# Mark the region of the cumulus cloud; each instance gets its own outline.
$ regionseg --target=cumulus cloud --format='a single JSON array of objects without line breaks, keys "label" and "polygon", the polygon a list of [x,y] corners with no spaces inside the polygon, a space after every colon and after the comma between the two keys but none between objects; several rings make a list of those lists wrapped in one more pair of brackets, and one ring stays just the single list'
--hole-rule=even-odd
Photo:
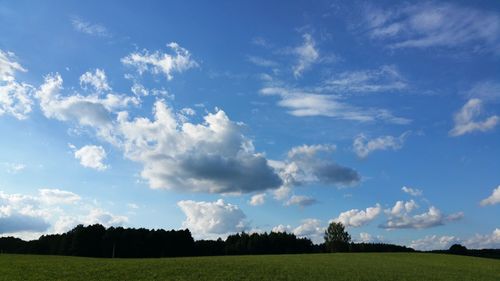
[{"label": "cumulus cloud", "polygon": [[423,195],[423,191],[419,189],[409,187],[405,186],[403,186],[402,189],[402,191],[406,193],[412,195],[410,196],[418,197]]},{"label": "cumulus cloud", "polygon": [[100,24],[91,23],[80,18],[75,16],[71,18],[71,22],[74,29],[79,32],[89,35],[101,37],[111,37],[111,35],[107,28]]},{"label": "cumulus cloud", "polygon": [[17,62],[14,54],[10,52],[6,52],[0,49],[0,116],[5,114],[10,115],[20,120],[26,119],[31,111],[33,103],[31,97],[31,93],[33,89],[31,85],[24,83],[19,83],[16,79],[16,72],[26,72],[26,69],[24,68]]},{"label": "cumulus cloud", "polygon": [[318,61],[319,57],[319,52],[315,45],[316,45],[314,40],[310,34],[306,33],[302,35],[303,39],[303,43],[299,46],[292,50],[297,57],[297,63],[293,67],[293,73],[296,78],[300,77],[304,71],[311,67],[311,65]]},{"label": "cumulus cloud", "polygon": [[345,227],[359,227],[367,224],[372,221],[381,213],[382,210],[381,205],[377,204],[373,207],[369,207],[364,210],[353,209],[341,213],[337,218],[333,219],[333,221],[342,223]]},{"label": "cumulus cloud", "polygon": [[477,234],[474,236],[463,241],[464,245],[469,248],[481,249],[488,248],[493,248],[497,249],[500,248],[500,228],[496,228],[491,234],[484,234],[486,235]]},{"label": "cumulus cloud", "polygon": [[191,54],[187,49],[183,48],[174,42],[172,42],[166,45],[173,51],[173,54],[164,53],[159,51],[151,53],[146,50],[139,52],[132,53],[121,59],[123,64],[135,67],[141,76],[145,72],[149,72],[155,74],[164,74],[168,80],[173,79],[173,73],[180,73],[199,66],[197,62],[191,58]]},{"label": "cumulus cloud", "polygon": [[94,73],[93,73],[89,71],[86,72],[80,76],[80,84],[82,88],[86,89],[88,85],[89,86],[92,86],[95,90],[99,92],[106,91],[110,91],[111,89],[107,81],[107,79],[106,75],[104,71],[100,69],[95,69]]},{"label": "cumulus cloud", "polygon": [[183,223],[183,227],[189,228],[195,238],[201,238],[214,237],[214,235],[226,235],[233,232],[239,232],[247,229],[246,215],[243,212],[238,206],[232,204],[226,203],[221,199],[214,202],[206,202],[204,201],[198,202],[190,200],[180,201],[177,204],[185,215],[186,219]]},{"label": "cumulus cloud", "polygon": [[285,204],[286,206],[290,206],[295,205],[302,207],[306,207],[314,204],[318,202],[317,201],[315,198],[309,196],[299,195],[294,195],[290,197],[290,198]]},{"label": "cumulus cloud", "polygon": [[285,186],[301,185],[311,183],[318,183],[327,185],[348,186],[356,184],[360,181],[360,176],[357,171],[347,167],[342,166],[333,161],[330,156],[335,149],[334,145],[303,145],[290,149],[286,160],[282,162],[278,161],[270,162],[279,172]]},{"label": "cumulus cloud", "polygon": [[365,135],[361,134],[356,137],[353,142],[353,148],[358,157],[363,158],[367,157],[368,155],[377,150],[387,150],[389,149],[396,150],[400,149],[403,145],[406,138],[409,133],[405,132],[398,137],[390,136],[383,136],[372,139],[368,139]]},{"label": "cumulus cloud", "polygon": [[343,72],[338,74],[324,82],[323,90],[333,91],[339,93],[353,94],[360,93],[392,92],[402,90],[407,87],[407,83],[395,65],[383,65],[377,69]]},{"label": "cumulus cloud", "polygon": [[177,189],[188,191],[216,193],[243,193],[278,188],[283,182],[263,155],[255,152],[252,141],[243,134],[243,124],[231,121],[222,110],[207,114],[204,118],[204,123],[198,124],[187,122],[179,122],[171,108],[167,107],[164,102],[156,101],[153,120],[138,118],[130,121],[127,114],[123,111],[118,117],[118,130],[123,139],[125,154],[128,158],[143,164],[144,168],[140,175],[147,180],[151,188]]},{"label": "cumulus cloud", "polygon": [[280,98],[278,105],[288,109],[288,113],[294,116],[300,117],[323,116],[339,119],[363,122],[367,122],[379,120],[397,124],[408,124],[410,120],[400,117],[396,117],[389,111],[385,109],[371,108],[361,108],[345,102],[338,95],[322,94],[312,91],[297,89],[290,89],[282,87],[269,86],[261,89],[260,94],[266,96],[279,96]]},{"label": "cumulus cloud", "polygon": [[359,232],[359,239],[356,240],[363,243],[381,243],[384,241],[384,237],[379,235],[375,236],[365,232],[361,232],[360,234]]},{"label": "cumulus cloud", "polygon": [[498,52],[498,47],[500,43],[500,16],[493,12],[464,6],[452,3],[436,2],[422,2],[397,7],[390,10],[383,10],[371,7],[366,9],[366,22],[371,37],[378,40],[384,40],[390,48],[427,48],[432,47],[455,48],[462,48],[471,50],[475,52],[490,51]]},{"label": "cumulus cloud", "polygon": [[22,232],[42,232],[47,230],[50,226],[48,222],[46,221],[47,213],[39,208],[39,203],[35,197],[19,194],[8,194],[0,191],[0,234]]},{"label": "cumulus cloud", "polygon": [[74,157],[79,160],[81,165],[85,167],[94,169],[102,171],[107,169],[109,167],[103,163],[107,156],[107,155],[103,147],[99,146],[91,145],[87,145],[82,147],[74,152]]},{"label": "cumulus cloud", "polygon": [[489,117],[481,121],[476,120],[481,113],[482,109],[482,100],[474,98],[468,101],[454,116],[454,122],[455,124],[453,129],[449,131],[449,135],[454,137],[459,136],[477,131],[484,132],[491,130],[498,124],[499,117],[495,115]]},{"label": "cumulus cloud", "polygon": [[458,243],[463,245],[470,249],[483,249],[490,248],[488,249],[496,248],[500,248],[500,229],[496,228],[491,234],[476,234],[473,236],[468,238],[462,239],[455,236],[451,236],[443,235],[445,236],[431,235],[426,236],[420,239],[414,240],[410,243],[410,247],[415,249],[424,251],[431,250],[448,249],[452,245]]},{"label": "cumulus cloud", "polygon": [[402,201],[397,201],[395,205],[390,209],[385,210],[385,212],[389,217],[385,224],[380,225],[381,228],[390,229],[423,229],[443,225],[449,222],[459,220],[463,218],[463,213],[461,212],[449,215],[445,215],[437,208],[433,206],[429,207],[428,211],[420,214],[412,214],[413,210],[416,210],[419,206],[412,200],[406,202]]},{"label": "cumulus cloud", "polygon": [[97,129],[101,137],[109,137],[113,119],[111,114],[132,104],[138,104],[138,100],[134,97],[109,93],[104,96],[98,93],[87,95],[76,94],[67,96],[62,95],[63,85],[63,79],[58,73],[47,75],[44,82],[39,88],[35,94],[39,101],[43,113],[47,118],[51,118],[63,121],[71,121],[84,126],[89,126]]},{"label": "cumulus cloud", "polygon": [[263,205],[265,203],[265,199],[266,195],[265,193],[260,193],[252,196],[249,202],[250,205],[255,206]]},{"label": "cumulus cloud", "polygon": [[487,198],[482,200],[480,203],[481,206],[491,205],[498,204],[500,203],[500,185],[495,189],[494,189],[491,195]]},{"label": "cumulus cloud", "polygon": [[73,204],[79,201],[80,201],[81,197],[78,195],[72,192],[58,189],[40,189],[39,192],[40,195],[38,199],[44,203],[51,205],[58,204]]},{"label": "cumulus cloud", "polygon": [[411,241],[409,246],[414,249],[424,251],[449,249],[450,246],[456,243],[460,243],[460,239],[454,236],[444,236],[432,235],[428,235],[423,238]]}]

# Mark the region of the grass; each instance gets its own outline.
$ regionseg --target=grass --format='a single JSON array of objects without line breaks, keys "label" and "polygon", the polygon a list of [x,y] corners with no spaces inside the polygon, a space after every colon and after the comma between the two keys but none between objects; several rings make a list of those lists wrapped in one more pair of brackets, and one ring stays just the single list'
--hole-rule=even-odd
[{"label": "grass", "polygon": [[483,280],[500,281],[500,260],[436,254],[412,253],[344,253],[340,254],[280,255],[270,256],[235,256],[155,259],[105,259],[53,256],[17,255],[0,254],[0,280],[120,280],[354,280]]}]

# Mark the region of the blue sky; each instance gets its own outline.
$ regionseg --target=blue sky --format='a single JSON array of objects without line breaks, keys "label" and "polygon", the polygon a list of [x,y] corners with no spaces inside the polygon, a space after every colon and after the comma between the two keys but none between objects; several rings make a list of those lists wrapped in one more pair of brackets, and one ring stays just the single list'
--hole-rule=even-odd
[{"label": "blue sky", "polygon": [[31,239],[45,233],[65,232],[78,223],[151,228],[189,228],[196,238],[214,238],[238,231],[287,231],[321,242],[324,229],[330,221],[344,222],[355,241],[380,241],[409,245],[418,249],[445,248],[458,241],[469,247],[500,247],[499,117],[500,85],[500,6],[496,1],[410,2],[403,3],[388,1],[343,3],[332,1],[291,1],[285,5],[266,1],[198,3],[185,1],[153,2],[118,1],[54,2],[0,1],[0,222],[0,235]]}]

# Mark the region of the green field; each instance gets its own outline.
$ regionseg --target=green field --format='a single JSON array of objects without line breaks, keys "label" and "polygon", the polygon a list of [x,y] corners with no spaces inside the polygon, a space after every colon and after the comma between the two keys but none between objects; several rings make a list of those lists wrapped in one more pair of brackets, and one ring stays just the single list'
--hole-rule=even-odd
[{"label": "green field", "polygon": [[341,254],[320,254],[298,255],[203,257],[187,258],[139,259],[104,259],[54,256],[15,255],[0,255],[0,280],[168,280],[468,280],[500,280],[500,260],[448,255],[412,253],[343,253]]}]

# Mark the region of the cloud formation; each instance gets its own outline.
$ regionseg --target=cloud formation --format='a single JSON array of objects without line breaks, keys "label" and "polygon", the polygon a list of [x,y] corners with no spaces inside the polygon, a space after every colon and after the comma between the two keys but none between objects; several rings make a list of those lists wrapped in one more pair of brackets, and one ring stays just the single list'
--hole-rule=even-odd
[{"label": "cloud formation", "polygon": [[239,232],[247,229],[246,215],[243,212],[238,206],[226,203],[221,199],[214,202],[206,202],[204,201],[198,202],[190,200],[179,201],[177,205],[180,207],[186,218],[182,225],[190,230],[196,239],[214,237],[217,235],[226,235],[229,233]]},{"label": "cloud formation", "polygon": [[260,94],[266,96],[276,96],[281,97],[277,105],[289,109],[288,113],[294,116],[299,117],[324,116],[338,119],[363,122],[375,121],[379,120],[397,124],[408,124],[410,120],[400,117],[393,116],[391,112],[385,109],[371,108],[363,108],[348,104],[342,100],[339,96],[330,94],[322,94],[312,91],[297,89],[290,89],[282,87],[269,86],[261,89]]},{"label": "cloud formation", "polygon": [[403,90],[407,87],[407,83],[395,65],[383,65],[377,69],[343,72],[335,75],[331,78],[326,80],[322,89],[324,91],[328,90],[337,93],[349,94],[366,93],[391,92]]},{"label": "cloud formation", "polygon": [[382,136],[372,139],[368,139],[365,135],[361,134],[356,137],[353,142],[353,148],[358,157],[362,158],[366,158],[368,155],[377,150],[389,150],[387,149],[397,150],[401,149],[407,136],[410,132],[406,132],[397,137],[392,136],[386,135],[388,136]]},{"label": "cloud formation", "polygon": [[27,70],[20,65],[16,60],[14,53],[4,51],[0,49],[0,116],[5,114],[10,115],[20,120],[26,119],[31,111],[33,103],[31,97],[31,93],[34,88],[30,85],[25,83],[21,83],[16,80],[16,72],[26,72]]},{"label": "cloud formation", "polygon": [[86,72],[80,76],[80,84],[82,88],[87,89],[87,86],[92,86],[94,90],[98,92],[108,91],[112,90],[108,83],[106,75],[104,71],[100,69],[95,69],[94,73],[93,73],[89,71]]},{"label": "cloud formation", "polygon": [[330,157],[331,153],[335,150],[335,146],[331,145],[301,145],[293,148],[289,150],[286,161],[274,161],[270,162],[278,172],[283,181],[284,185],[289,187],[294,186],[315,183],[326,185],[343,186],[351,186],[357,184],[361,178],[357,171],[350,168],[339,165]]},{"label": "cloud formation", "polygon": [[265,199],[266,195],[265,193],[260,193],[252,196],[249,202],[250,205],[255,206],[263,205],[265,203]]},{"label": "cloud formation", "polygon": [[500,184],[498,187],[494,189],[491,195],[487,198],[483,199],[480,203],[481,206],[485,206],[490,205],[500,204]]},{"label": "cloud formation", "polygon": [[377,204],[373,207],[369,207],[364,210],[353,209],[341,213],[337,218],[333,219],[334,222],[338,222],[342,223],[345,227],[359,227],[367,224],[372,221],[381,213],[382,209],[380,205],[381,204]]},{"label": "cloud formation", "polygon": [[104,159],[105,160],[107,156],[106,152],[102,146],[87,145],[82,147],[74,152],[74,157],[79,160],[81,165],[85,167],[101,171],[106,170],[109,166],[104,163]]},{"label": "cloud formation", "polygon": [[406,193],[412,195],[410,196],[418,197],[423,195],[423,191],[419,189],[409,187],[405,186],[403,186],[401,190]]},{"label": "cloud formation", "polygon": [[371,37],[376,40],[383,40],[392,49],[408,48],[427,48],[431,47],[454,48],[464,48],[476,52],[497,52],[500,45],[500,16],[496,13],[464,6],[452,3],[436,2],[419,2],[421,3],[408,4],[385,10],[370,7],[366,9],[365,22]]},{"label": "cloud formation", "polygon": [[318,202],[317,201],[315,198],[309,196],[299,195],[292,195],[289,200],[285,203],[286,206],[290,206],[295,205],[302,207],[306,207],[314,204]]},{"label": "cloud formation", "polygon": [[173,51],[173,54],[164,53],[159,51],[151,53],[146,50],[139,52],[132,53],[120,60],[124,65],[133,66],[141,75],[145,72],[149,72],[153,74],[162,74],[166,76],[167,80],[173,79],[173,73],[181,73],[189,69],[200,66],[197,62],[191,58],[191,53],[186,49],[174,42],[172,42],[166,45]]},{"label": "cloud formation", "polygon": [[418,205],[412,200],[406,202],[402,201],[397,201],[395,205],[390,209],[385,210],[385,212],[388,216],[386,223],[380,225],[379,227],[387,229],[423,229],[443,225],[449,222],[459,220],[463,218],[463,213],[461,212],[449,215],[445,215],[437,208],[433,206],[429,207],[428,211],[420,214],[412,214],[413,210],[417,209]]},{"label": "cloud formation", "polygon": [[499,118],[496,114],[481,121],[475,120],[481,115],[482,109],[482,100],[474,98],[468,101],[454,116],[454,122],[455,124],[453,129],[449,131],[449,135],[455,137],[470,133],[477,131],[484,132],[491,130],[498,124]]},{"label": "cloud formation", "polygon": [[231,121],[222,109],[206,115],[203,123],[198,124],[187,122],[182,122],[176,119],[176,115],[163,101],[156,101],[154,109],[154,120],[143,118],[129,120],[127,112],[122,112],[118,118],[118,133],[122,139],[124,152],[127,158],[143,164],[142,178],[147,179],[151,188],[175,189],[187,191],[215,193],[245,193],[277,188],[283,183],[281,179],[262,154],[255,152],[252,141],[243,134],[243,124]]},{"label": "cloud formation", "polygon": [[311,35],[311,34],[306,33],[302,35],[303,39],[303,43],[299,46],[293,49],[293,53],[297,56],[297,63],[293,67],[293,73],[296,78],[300,77],[304,71],[311,67],[312,64],[319,60],[319,52],[315,46],[315,42]]},{"label": "cloud formation", "polygon": [[100,24],[91,23],[80,18],[75,16],[71,18],[71,22],[74,29],[77,31],[88,35],[100,37],[111,37],[111,33],[107,30],[107,28]]}]

